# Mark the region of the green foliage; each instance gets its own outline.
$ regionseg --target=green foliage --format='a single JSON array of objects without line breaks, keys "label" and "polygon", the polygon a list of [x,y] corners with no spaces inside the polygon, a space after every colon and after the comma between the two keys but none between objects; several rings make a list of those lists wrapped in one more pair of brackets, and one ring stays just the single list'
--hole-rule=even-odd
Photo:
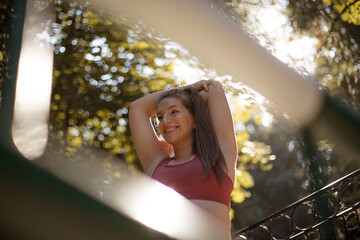
[{"label": "green foliage", "polygon": [[327,5],[332,7],[333,9],[337,11],[342,20],[342,21],[350,23],[357,25],[360,25],[360,1],[356,0],[345,1],[341,0],[333,0],[335,1],[329,0],[324,0],[323,2]]},{"label": "green foliage", "polygon": [[[360,101],[360,87],[358,83],[360,70],[359,46],[360,42],[359,12],[358,8],[360,1],[333,1],[329,0],[321,1],[289,1],[289,9],[292,13],[291,18],[294,30],[301,31],[310,31],[319,41],[316,57],[317,69],[315,76],[324,88],[326,88],[330,95],[337,97],[345,101],[355,109],[358,109]],[[302,8],[302,16],[298,13],[297,5],[301,5],[310,6],[307,8]],[[312,16],[309,19],[303,16]]]},{"label": "green foliage", "polygon": [[147,37],[139,25],[130,26],[122,15],[117,17],[101,10],[97,12],[89,11],[86,4],[72,3],[57,3],[57,20],[53,27],[55,44],[54,74],[50,120],[51,138],[67,146],[66,150],[70,153],[84,144],[103,148],[125,160],[130,164],[141,168],[136,156],[127,125],[128,121],[128,109],[131,102],[145,94],[167,87],[175,82],[169,76],[170,64],[159,65],[157,60],[165,58],[163,45],[160,41]]}]

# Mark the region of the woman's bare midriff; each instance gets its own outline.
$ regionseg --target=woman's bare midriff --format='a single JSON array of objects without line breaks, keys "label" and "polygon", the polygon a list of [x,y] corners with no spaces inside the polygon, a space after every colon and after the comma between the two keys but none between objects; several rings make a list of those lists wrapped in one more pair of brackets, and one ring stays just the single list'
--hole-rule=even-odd
[{"label": "woman's bare midriff", "polygon": [[229,240],[230,238],[230,221],[229,208],[225,205],[217,202],[205,200],[197,200],[191,199],[193,200],[189,200],[201,208],[205,210],[213,215],[221,221],[223,222],[226,228],[229,233]]}]

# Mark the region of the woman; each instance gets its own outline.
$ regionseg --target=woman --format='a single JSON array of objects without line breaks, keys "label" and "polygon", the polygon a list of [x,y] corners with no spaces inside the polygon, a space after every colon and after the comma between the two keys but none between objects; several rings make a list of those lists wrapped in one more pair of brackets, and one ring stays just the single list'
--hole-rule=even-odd
[{"label": "woman", "polygon": [[[230,194],[233,188],[237,155],[237,147],[232,117],[224,91],[220,83],[213,80],[203,80],[191,85],[174,89],[156,92],[145,96],[133,102],[130,107],[130,126],[135,147],[146,174],[172,188],[196,204],[224,222],[228,229],[230,229],[229,211],[230,207]],[[158,129],[166,142],[159,140],[151,122],[151,117],[157,115],[158,123]],[[169,145],[173,150],[175,156],[169,157]]]}]

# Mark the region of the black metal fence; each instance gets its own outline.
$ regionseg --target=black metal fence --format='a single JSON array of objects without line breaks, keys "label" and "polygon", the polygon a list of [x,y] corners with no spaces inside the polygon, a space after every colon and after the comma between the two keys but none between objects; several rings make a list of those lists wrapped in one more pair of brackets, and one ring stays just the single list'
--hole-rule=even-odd
[{"label": "black metal fence", "polygon": [[233,234],[232,239],[235,240],[289,239],[304,240],[330,240],[334,239],[338,240],[343,239],[349,240],[360,239],[360,168],[354,172],[338,180],[277,212],[257,223]]}]

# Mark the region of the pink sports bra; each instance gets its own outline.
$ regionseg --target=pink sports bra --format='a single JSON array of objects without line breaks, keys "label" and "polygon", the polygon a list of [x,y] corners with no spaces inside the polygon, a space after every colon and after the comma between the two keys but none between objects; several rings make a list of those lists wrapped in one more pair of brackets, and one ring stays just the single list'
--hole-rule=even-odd
[{"label": "pink sports bra", "polygon": [[184,163],[176,165],[167,165],[172,159],[167,158],[160,162],[152,175],[154,179],[173,189],[188,199],[208,200],[218,202],[230,207],[230,197],[233,187],[233,183],[229,176],[225,173],[223,182],[221,183],[216,176],[213,169],[211,173],[208,177],[203,177],[202,170],[201,160],[195,155],[194,159]]}]

